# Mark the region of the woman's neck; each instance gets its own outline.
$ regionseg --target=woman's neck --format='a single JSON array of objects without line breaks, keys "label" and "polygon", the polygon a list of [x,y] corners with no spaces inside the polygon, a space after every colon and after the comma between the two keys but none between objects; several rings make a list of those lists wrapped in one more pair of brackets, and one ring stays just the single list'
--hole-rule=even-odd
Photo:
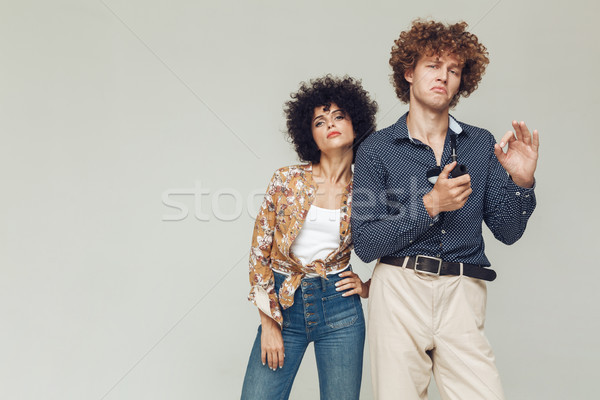
[{"label": "woman's neck", "polygon": [[338,185],[347,185],[350,181],[352,177],[352,172],[351,168],[353,153],[352,151],[347,151],[342,154],[333,156],[324,154],[321,155],[319,162],[313,165],[313,176],[318,178],[319,181]]}]

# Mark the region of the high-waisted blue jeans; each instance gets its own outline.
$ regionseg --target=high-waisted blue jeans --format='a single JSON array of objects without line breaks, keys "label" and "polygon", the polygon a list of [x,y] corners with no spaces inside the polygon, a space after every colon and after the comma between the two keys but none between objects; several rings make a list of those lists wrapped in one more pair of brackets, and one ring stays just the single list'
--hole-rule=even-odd
[{"label": "high-waisted blue jeans", "polygon": [[[342,297],[342,292],[336,292],[335,283],[342,279],[337,274],[328,276],[328,280],[320,278],[305,278],[295,293],[293,306],[282,311],[283,319],[282,335],[284,343],[285,360],[283,367],[274,371],[261,362],[261,327],[259,327],[247,368],[242,391],[242,400],[284,400],[289,398],[293,382],[308,344],[313,341],[317,365],[321,400],[354,400],[359,398],[362,374],[363,352],[365,337],[365,322],[359,295]],[[277,292],[285,276],[275,272],[275,289]]]}]

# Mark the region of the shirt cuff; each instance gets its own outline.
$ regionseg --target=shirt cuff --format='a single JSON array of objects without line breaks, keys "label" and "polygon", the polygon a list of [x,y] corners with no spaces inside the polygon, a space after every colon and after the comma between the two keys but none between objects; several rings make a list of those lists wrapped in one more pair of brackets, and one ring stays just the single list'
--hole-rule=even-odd
[{"label": "shirt cuff", "polygon": [[264,313],[269,316],[274,320],[281,326],[283,321],[280,308],[278,304],[277,295],[274,293],[270,296],[266,289],[259,285],[254,285],[251,289],[248,299]]},{"label": "shirt cuff", "polygon": [[524,196],[526,198],[530,197],[533,193],[536,186],[536,182],[534,178],[534,182],[532,188],[526,188],[519,186],[510,178],[508,181],[506,188],[509,194],[511,194],[518,197],[520,196]]},{"label": "shirt cuff", "polygon": [[520,191],[522,192],[527,191],[532,191],[534,190],[536,186],[536,181],[534,177],[534,182],[531,188],[525,188],[518,185],[513,181],[511,176],[509,174],[509,186],[512,186],[516,188]]},{"label": "shirt cuff", "polygon": [[440,214],[438,213],[433,219],[429,214],[425,206],[423,199],[421,197],[417,203],[415,210],[415,218],[419,226],[427,229],[435,224],[439,219]]}]

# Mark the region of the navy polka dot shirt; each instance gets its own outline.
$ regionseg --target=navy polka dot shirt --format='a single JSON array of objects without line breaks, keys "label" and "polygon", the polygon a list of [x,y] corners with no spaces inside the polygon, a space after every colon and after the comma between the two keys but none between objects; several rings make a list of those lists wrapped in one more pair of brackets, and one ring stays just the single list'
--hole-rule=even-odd
[{"label": "navy polka dot shirt", "polygon": [[435,155],[430,147],[410,137],[407,127],[405,114],[394,124],[367,137],[358,150],[355,162],[352,209],[351,213],[352,231],[355,252],[365,263],[384,256],[405,256],[424,255],[441,258],[445,261],[478,264],[485,266],[491,265],[484,253],[484,243],[482,235],[482,221],[486,223],[496,238],[506,244],[512,244],[520,238],[536,205],[534,189],[521,188],[512,181],[492,151],[496,141],[492,134],[486,130],[458,122],[451,117],[442,157],[442,166],[452,162],[451,155],[450,135],[456,135],[457,163],[466,165],[471,178],[472,193],[463,207],[459,210],[441,213],[434,218],[429,217],[421,198],[434,187],[426,178],[426,172],[436,165]]}]

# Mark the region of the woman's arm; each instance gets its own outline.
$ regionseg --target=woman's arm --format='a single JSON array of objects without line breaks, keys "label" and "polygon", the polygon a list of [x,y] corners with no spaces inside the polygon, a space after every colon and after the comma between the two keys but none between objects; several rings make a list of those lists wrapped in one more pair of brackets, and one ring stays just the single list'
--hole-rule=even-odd
[{"label": "woman's arm", "polygon": [[351,271],[344,271],[338,275],[341,277],[347,277],[347,278],[337,282],[336,285],[336,291],[347,291],[342,294],[344,297],[356,294],[363,298],[368,298],[371,281],[371,278],[367,282],[363,282],[357,274]]},{"label": "woman's arm", "polygon": [[274,277],[271,265],[271,252],[276,222],[276,210],[278,194],[281,193],[282,179],[279,169],[274,174],[270,182],[255,222],[249,261],[249,278],[251,286],[251,290],[248,299],[267,315],[274,319],[279,325],[283,324],[277,295],[274,288]]},{"label": "woman's arm", "polygon": [[268,362],[268,367],[273,370],[277,370],[277,367],[282,368],[284,363],[284,346],[280,325],[270,317],[260,310],[259,310],[261,322],[261,358],[263,365]]},{"label": "woman's arm", "polygon": [[276,222],[276,215],[277,197],[281,190],[281,175],[276,170],[270,182],[255,222],[249,264],[249,279],[252,286],[248,299],[258,307],[261,321],[261,358],[263,365],[267,364],[273,370],[284,365],[284,346],[281,331],[282,318],[277,295],[274,288],[274,276],[271,267],[271,252]]}]

